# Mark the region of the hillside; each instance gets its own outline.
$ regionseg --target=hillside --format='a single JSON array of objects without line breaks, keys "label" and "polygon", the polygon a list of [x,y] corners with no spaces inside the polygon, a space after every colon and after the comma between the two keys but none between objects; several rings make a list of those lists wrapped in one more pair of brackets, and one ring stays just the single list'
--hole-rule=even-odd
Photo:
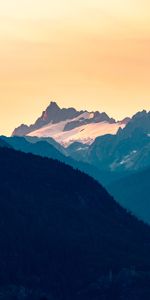
[{"label": "hillside", "polygon": [[11,148],[10,144],[6,142],[3,138],[0,138],[0,147],[9,148]]},{"label": "hillside", "polygon": [[137,172],[131,175],[118,180],[113,183],[111,183],[108,187],[109,192],[115,197],[120,204],[137,216],[137,217],[150,224],[150,168]]},{"label": "hillside", "polygon": [[[8,149],[0,148],[0,237],[1,241],[0,254],[0,286],[14,285],[37,290],[45,290],[48,297],[39,299],[56,299],[61,300],[80,299],[80,293],[97,279],[106,274],[119,272],[125,267],[129,269],[134,266],[135,270],[145,271],[150,269],[150,231],[149,227],[127,214],[113,199],[100,184],[90,177],[60,162]],[[96,299],[93,292],[92,296],[88,295],[82,296],[82,299]]]},{"label": "hillside", "polygon": [[88,174],[97,180],[101,182],[109,182],[109,180],[111,180],[112,175],[108,172],[102,172],[94,166],[85,162],[79,161],[76,160],[69,156],[67,156],[67,153],[63,147],[56,143],[53,139],[49,139],[32,137],[17,137],[19,136],[9,137],[1,136],[1,142],[2,140],[4,146],[7,147],[12,147],[13,149],[21,151],[26,153],[30,153],[44,157],[53,158],[51,159],[56,159],[69,165],[76,169],[78,169]]}]

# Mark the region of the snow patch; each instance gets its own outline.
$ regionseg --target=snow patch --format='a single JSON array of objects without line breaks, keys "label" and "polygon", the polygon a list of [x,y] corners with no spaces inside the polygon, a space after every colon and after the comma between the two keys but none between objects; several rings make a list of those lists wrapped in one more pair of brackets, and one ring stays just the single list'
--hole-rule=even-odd
[{"label": "snow patch", "polygon": [[[126,126],[124,124],[120,125],[120,122],[111,124],[107,122],[103,122],[86,124],[79,126],[68,131],[63,131],[66,125],[70,120],[65,120],[55,124],[50,123],[37,130],[34,131],[28,134],[28,136],[47,137],[51,137],[64,146],[68,147],[67,146],[76,141],[87,144],[91,144],[95,139],[96,137],[101,136],[107,134],[116,134],[120,126],[122,128]],[[84,112],[84,113],[77,117],[71,120],[71,121],[76,121],[81,119],[82,118],[86,119],[93,118],[93,113]]]},{"label": "snow patch", "polygon": [[119,160],[113,162],[110,167],[112,171],[116,169],[120,166],[124,165],[126,169],[127,169],[132,166],[134,157],[135,157],[135,155],[137,152],[137,150],[135,150],[131,151],[128,155],[125,155],[121,161],[117,161]]}]

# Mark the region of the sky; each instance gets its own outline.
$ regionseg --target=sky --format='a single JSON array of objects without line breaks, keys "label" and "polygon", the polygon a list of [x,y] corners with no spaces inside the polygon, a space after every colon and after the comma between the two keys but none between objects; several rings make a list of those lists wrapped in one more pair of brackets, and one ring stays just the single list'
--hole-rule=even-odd
[{"label": "sky", "polygon": [[131,116],[138,111],[144,109],[149,110],[150,106],[150,0],[144,0],[50,0],[0,0],[0,134],[10,135],[14,128],[22,123],[31,124],[48,105],[50,101],[57,101],[61,108],[73,106],[78,109],[97,110],[106,112],[111,116],[119,120],[127,116]]}]

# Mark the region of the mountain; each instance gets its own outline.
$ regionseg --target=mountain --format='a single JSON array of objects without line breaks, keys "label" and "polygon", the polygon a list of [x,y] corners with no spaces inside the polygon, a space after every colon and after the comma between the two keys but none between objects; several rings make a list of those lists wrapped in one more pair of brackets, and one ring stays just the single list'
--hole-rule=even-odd
[{"label": "mountain", "polygon": [[[131,299],[138,295],[131,292],[131,285],[127,280],[131,278],[126,276],[124,289],[128,287],[128,298],[123,298],[125,292],[118,298],[121,289],[114,284],[112,280],[122,272],[126,268],[132,277],[138,272],[144,272],[142,276],[134,281],[134,288],[137,284],[142,299],[149,300],[150,292],[147,291],[147,298],[143,298],[144,291],[142,287],[147,286],[146,274],[150,269],[150,228],[129,214],[119,206],[100,184],[90,177],[57,161],[39,157],[31,154],[27,154],[6,148],[0,148],[0,240],[1,244],[0,251],[0,289],[1,293],[9,292],[10,296],[19,293],[18,299],[15,295],[14,299],[80,300],[115,299]],[[31,295],[30,291],[35,294],[36,298]],[[36,291],[39,291],[39,295],[44,295],[38,297]]]},{"label": "mountain", "polygon": [[[86,131],[88,135],[92,136],[88,126],[97,126],[101,129],[104,125],[103,121],[99,123],[93,122],[93,118],[79,120],[82,122],[92,121],[93,123],[89,123],[75,128],[71,130],[63,131],[62,123],[68,124],[67,121],[60,121],[59,123],[49,124],[39,129],[41,133],[49,128],[52,134],[51,130],[53,126],[53,137],[58,134],[59,138],[58,140],[62,142],[62,137],[64,137],[66,142],[69,137],[69,145],[67,146],[65,141],[65,148],[52,138],[44,137],[25,136],[30,143],[42,141],[47,142],[56,148],[63,156],[60,160],[76,168],[76,167],[92,176],[105,185],[106,185],[120,178],[122,178],[139,170],[145,169],[146,167],[150,166],[150,112],[143,111],[137,113],[130,119],[124,119],[123,122],[127,124],[124,128],[120,128],[116,134],[107,134],[97,137],[92,144],[88,144],[87,140],[81,143],[77,137],[73,143],[73,130],[76,131],[81,130],[82,126],[85,126],[84,130],[79,132],[82,136]],[[57,155],[52,157],[48,151],[44,149],[44,144],[41,152],[36,152],[32,148],[29,152],[50,157],[57,159]],[[87,116],[87,114],[93,114],[86,112],[81,112],[80,116],[83,114]],[[114,125],[112,120],[109,121],[109,127]],[[15,149],[24,151],[23,147],[19,147]],[[103,117],[106,114],[102,114]]]},{"label": "mountain", "polygon": [[14,136],[24,136],[26,135],[34,137],[51,137],[61,144],[65,146],[70,144],[75,141],[82,142],[89,144],[93,142],[96,137],[104,134],[109,133],[115,134],[119,128],[122,128],[128,123],[129,119],[127,118],[120,122],[117,122],[113,119],[109,117],[106,113],[102,112],[102,113],[98,112],[78,111],[73,108],[60,108],[55,102],[51,102],[47,109],[43,112],[40,118],[38,118],[34,124],[29,126],[23,124],[14,130],[12,134]]},{"label": "mountain", "polygon": [[125,137],[130,137],[132,134],[133,133],[137,131],[138,132],[140,132],[144,134],[150,134],[150,111],[148,112],[145,110],[142,111],[137,113],[130,119],[130,120],[127,124],[127,125],[122,132],[121,128],[120,131],[120,135],[122,138]]},{"label": "mountain", "polygon": [[131,175],[118,180],[110,184],[107,188],[108,190],[115,198],[121,205],[130,211],[140,219],[150,224],[150,168],[149,168],[138,172],[137,172]]},{"label": "mountain", "polygon": [[21,135],[26,135],[31,132],[40,128],[50,123],[54,124],[63,121],[72,119],[82,114],[82,110],[81,112],[76,111],[74,108],[72,108],[64,109],[66,108],[60,109],[56,102],[51,102],[50,104],[45,111],[42,112],[42,114],[36,121],[33,125],[28,126],[24,124],[15,129],[12,135],[23,136]]},{"label": "mountain", "polygon": [[3,138],[0,138],[0,147],[2,147],[11,148],[10,144],[6,142]]},{"label": "mountain", "polygon": [[[111,179],[111,174],[108,172],[103,171],[100,172],[98,168],[97,167],[85,162],[76,160],[74,159],[70,156],[68,156],[68,152],[60,145],[56,143],[53,139],[47,138],[25,137],[16,136],[10,137],[1,136],[1,139],[4,143],[5,147],[10,147],[16,150],[19,150],[26,153],[30,153],[44,157],[53,158],[51,159],[56,159],[69,165],[76,169],[78,169],[88,174],[100,182],[104,183],[107,182],[108,184],[110,177]],[[117,178],[114,179],[118,179],[118,175]]]},{"label": "mountain", "polygon": [[136,114],[128,123],[123,129],[119,129],[117,134],[115,135],[108,134],[103,136],[97,137],[93,143],[85,148],[80,146],[80,148],[75,148],[75,146],[71,152],[69,147],[65,150],[72,156],[79,160],[87,162],[93,165],[102,170],[116,172],[127,172],[139,170],[145,168],[150,165],[150,112],[143,111]]},{"label": "mountain", "polygon": [[65,149],[68,156],[73,158],[74,159],[78,161],[84,161],[84,159],[86,155],[89,148],[89,145],[79,142],[74,142],[72,143],[67,147]]},{"label": "mountain", "polygon": [[55,159],[66,162],[65,161],[68,159],[61,153],[61,151],[57,149],[57,146],[53,146],[53,141],[49,140],[49,143],[46,139],[31,138],[17,137],[19,136],[9,137],[1,136],[1,140],[2,140],[11,146],[13,149],[22,151],[26,153],[31,153],[33,154],[51,158],[54,159]]},{"label": "mountain", "polygon": [[[36,137],[24,136],[24,137],[26,140],[27,141],[33,144],[38,142],[39,141],[44,141],[55,147],[57,150],[64,154],[66,153],[65,148],[57,142],[52,138],[51,137],[47,138],[40,138]],[[13,136],[14,138],[18,136]]]}]

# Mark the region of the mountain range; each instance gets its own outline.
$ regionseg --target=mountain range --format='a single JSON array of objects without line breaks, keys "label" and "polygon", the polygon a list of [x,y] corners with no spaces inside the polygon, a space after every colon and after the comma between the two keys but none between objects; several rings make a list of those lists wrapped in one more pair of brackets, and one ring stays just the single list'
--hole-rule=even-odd
[{"label": "mountain range", "polygon": [[[73,108],[64,109],[60,109],[55,102],[51,102],[49,106],[38,120],[24,131],[24,125],[15,130],[10,138],[2,136],[1,141],[4,145],[27,153],[31,153],[50,158],[56,159],[84,172],[93,177],[105,186],[109,192],[113,193],[118,202],[140,218],[149,223],[150,219],[148,212],[150,197],[148,186],[143,183],[150,179],[144,178],[144,172],[143,174],[140,186],[141,186],[140,199],[144,194],[147,200],[146,203],[139,199],[141,206],[137,204],[137,194],[133,192],[136,188],[135,184],[136,180],[131,180],[131,186],[127,182],[132,178],[139,178],[139,173],[150,167],[150,113],[144,110],[135,114],[131,119],[127,118],[122,122],[117,123],[114,119],[109,118],[107,114],[103,113],[82,111],[78,111]],[[115,134],[107,133],[96,137],[88,130],[90,126],[98,126],[100,131],[105,125],[112,126],[125,123]],[[88,141],[84,139],[84,143],[77,139],[71,135],[76,130],[82,133],[88,132]],[[66,133],[69,140],[62,139]],[[45,137],[47,131],[49,136]],[[124,185],[124,189],[119,187]],[[84,126],[84,130],[80,129]],[[80,117],[84,115],[84,118]]]},{"label": "mountain range", "polygon": [[80,161],[74,159],[70,156],[68,156],[65,148],[64,148],[52,139],[51,138],[47,138],[25,137],[20,137],[16,136],[10,137],[1,136],[0,139],[0,145],[2,145],[6,147],[10,147],[16,150],[19,150],[26,153],[30,153],[44,157],[52,158],[53,159],[58,160],[73,167],[73,168],[78,169],[88,174],[99,181],[99,182],[103,182],[104,178],[106,178],[108,174],[108,172],[99,172],[99,169],[92,165],[86,162]]},{"label": "mountain range", "polygon": [[149,257],[150,245],[150,229],[146,223],[150,224],[150,113],[144,110],[135,114],[131,119],[127,118],[120,122],[116,122],[105,113],[81,111],[72,108],[62,109],[54,102],[53,101],[32,126],[22,125],[14,131],[11,137],[0,136],[0,239],[1,243],[0,252],[0,297],[5,300],[15,299],[24,300],[95,300],[99,299],[108,300],[133,300],[150,299],[150,261]]},{"label": "mountain range", "polygon": [[[149,206],[150,196],[148,186],[143,183],[150,180],[144,177],[144,171],[150,167],[150,113],[144,110],[135,114],[131,119],[127,118],[120,122],[117,122],[113,119],[108,117],[106,113],[78,111],[73,108],[63,109],[59,108],[55,102],[51,102],[47,109],[43,112],[41,117],[31,126],[22,125],[14,131],[11,138],[1,137],[3,141],[15,149],[51,158],[57,159],[78,169],[92,176],[105,186],[115,197],[118,202],[144,221],[150,223]],[[143,170],[143,174],[139,186],[141,189],[137,197],[136,188],[136,175],[138,179]],[[141,200],[142,194],[147,199],[145,203]],[[112,135],[112,128],[115,128],[115,130]],[[130,180],[131,184],[127,184]]]},{"label": "mountain range", "polygon": [[[45,138],[45,141],[53,141],[53,146],[55,140],[55,147],[61,151],[67,156],[71,156],[74,160],[82,161],[95,166],[101,170],[114,171],[132,171],[144,168],[150,165],[150,113],[144,110],[135,114],[132,118],[126,118],[122,121],[118,122],[111,118],[105,113],[96,112],[78,111],[73,108],[65,108],[61,109],[55,102],[51,102],[47,109],[42,114],[32,126],[22,125],[13,131],[12,136],[23,136],[35,138]],[[64,149],[61,145],[66,147]]]},{"label": "mountain range", "polygon": [[124,129],[119,129],[116,135],[104,135],[96,138],[96,140],[82,152],[80,158],[80,151],[78,151],[78,158],[89,162],[104,169],[108,169],[113,171],[132,170],[132,171],[144,168],[150,165],[150,112],[143,111],[136,114],[127,124]]}]

